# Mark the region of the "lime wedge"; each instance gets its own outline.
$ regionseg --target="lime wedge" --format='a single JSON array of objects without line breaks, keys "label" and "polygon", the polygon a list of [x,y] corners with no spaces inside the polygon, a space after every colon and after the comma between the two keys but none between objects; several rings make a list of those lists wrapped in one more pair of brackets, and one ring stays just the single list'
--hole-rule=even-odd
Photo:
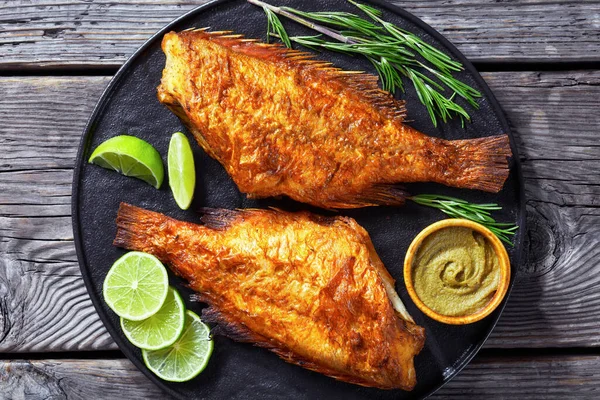
[{"label": "lime wedge", "polygon": [[169,184],[174,198],[179,207],[184,210],[189,208],[193,197],[196,181],[194,160],[192,150],[189,142],[186,136],[182,132],[173,133],[170,143],[168,153],[168,168]]},{"label": "lime wedge", "polygon": [[124,175],[140,179],[159,189],[162,183],[164,178],[164,169],[161,157],[157,150],[151,145],[145,141],[136,137],[127,135],[121,135],[109,139],[98,146],[91,155],[89,162],[105,168],[114,170]]},{"label": "lime wedge", "polygon": [[149,254],[138,252],[129,252],[117,260],[110,269],[104,281],[103,288],[104,299],[109,307],[119,316],[130,320],[139,321],[148,318],[159,311],[166,299],[169,287],[168,276],[165,268],[157,258]]},{"label": "lime wedge", "polygon": [[196,314],[188,310],[186,316],[184,331],[180,338],[172,345],[164,349],[151,351],[145,350],[142,351],[144,361],[147,367],[163,380],[174,382],[182,382],[187,381],[195,377],[204,370],[212,353],[213,347],[213,342],[210,337],[210,330],[208,326],[204,324]]},{"label": "lime wedge", "polygon": [[139,321],[131,321],[121,317],[121,326],[124,333],[131,343],[140,348],[150,350],[158,350],[172,345],[179,337],[183,333],[185,318],[185,306],[181,297],[175,289],[170,286],[165,302],[158,312],[146,319]]}]

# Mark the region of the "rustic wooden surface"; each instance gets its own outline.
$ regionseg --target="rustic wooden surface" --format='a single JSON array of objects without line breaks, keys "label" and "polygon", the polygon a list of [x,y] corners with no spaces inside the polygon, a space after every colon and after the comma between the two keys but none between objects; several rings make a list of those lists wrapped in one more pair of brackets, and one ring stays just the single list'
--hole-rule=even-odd
[{"label": "rustic wooden surface", "polygon": [[[573,393],[579,393],[578,399],[597,399],[600,394],[600,356],[537,356],[528,358],[518,357],[480,357],[467,366],[461,373],[431,398],[438,399],[495,399],[528,399],[561,400],[573,397]],[[121,398],[142,399],[163,399],[165,395],[127,360],[97,360],[51,359],[47,360],[21,360],[0,362],[0,386],[6,398],[19,399],[36,392],[40,399],[97,399],[100,392],[107,399]],[[252,392],[267,398],[269,392],[248,382]],[[247,393],[234,393],[229,399],[247,399]]]},{"label": "rustic wooden surface", "polygon": [[[509,117],[518,143],[526,184],[528,223],[526,258],[506,309],[483,354],[440,392],[436,398],[562,398],[566,397],[597,398],[599,358],[595,349],[600,343],[600,298],[597,294],[600,281],[600,112],[600,78],[599,63],[600,1],[568,1],[415,0],[398,2],[440,30],[483,69],[508,71],[482,73]],[[132,0],[128,1],[14,0],[0,2],[0,210],[0,353],[12,353],[0,369],[0,398],[89,398],[94,397],[157,398],[162,395],[125,359],[106,360],[97,352],[78,361],[78,351],[117,349],[94,310],[84,288],[74,250],[70,214],[71,173],[83,126],[111,75],[134,49],[157,29],[201,1]],[[559,348],[563,349],[543,357],[529,349]],[[52,358],[67,356],[63,359],[44,360],[44,352],[52,352]]]},{"label": "rustic wooden surface", "polygon": [[[117,67],[146,39],[170,21],[207,0],[101,0],[93,1],[79,0],[9,0],[0,2],[0,69],[43,68]],[[600,61],[600,3],[596,1],[553,1],[531,0],[510,1],[472,0],[412,0],[394,2],[417,15],[449,38],[467,57],[476,62],[496,63],[564,61]]]}]

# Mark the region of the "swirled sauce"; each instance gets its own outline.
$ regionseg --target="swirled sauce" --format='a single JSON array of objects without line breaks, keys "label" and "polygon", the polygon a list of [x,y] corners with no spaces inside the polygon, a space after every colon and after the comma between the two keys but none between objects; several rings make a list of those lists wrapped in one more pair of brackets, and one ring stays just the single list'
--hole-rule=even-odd
[{"label": "swirled sauce", "polygon": [[480,234],[468,228],[462,227],[447,227],[434,232],[426,238],[418,249],[413,263],[412,274],[414,288],[416,293],[423,303],[439,314],[450,316],[465,316],[473,314],[485,307],[494,295],[498,287],[501,273],[498,258],[491,244]]}]

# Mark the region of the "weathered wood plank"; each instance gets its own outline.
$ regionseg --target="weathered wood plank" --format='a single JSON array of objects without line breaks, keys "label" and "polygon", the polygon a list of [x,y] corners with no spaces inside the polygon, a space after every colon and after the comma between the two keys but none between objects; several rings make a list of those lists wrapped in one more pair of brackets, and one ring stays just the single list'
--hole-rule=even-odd
[{"label": "weathered wood plank", "polygon": [[[600,356],[571,356],[565,357],[540,356],[536,357],[506,357],[502,358],[478,357],[430,399],[505,399],[509,398],[528,399],[562,399],[566,398],[595,399],[600,395]],[[0,361],[0,392],[8,399],[99,399],[162,399],[166,396],[126,359],[110,360],[28,360]],[[232,398],[246,398],[249,393],[240,393]],[[253,388],[254,394],[258,392],[268,398],[268,393],[259,392],[261,388]]]},{"label": "weathered wood plank", "polygon": [[83,128],[95,103],[109,79],[105,77],[65,78],[46,77],[33,79],[0,78],[0,122],[0,247],[0,351],[32,351],[108,349],[116,347],[98,317],[83,285],[73,243],[70,212],[72,169]]},{"label": "weathered wood plank", "polygon": [[[600,304],[595,289],[600,283],[600,179],[597,174],[600,157],[597,133],[600,129],[600,116],[596,111],[600,88],[600,71],[587,72],[519,73],[488,73],[484,76],[492,86],[515,128],[522,158],[528,198],[529,232],[528,256],[504,315],[487,346],[499,347],[600,346]],[[0,144],[0,351],[54,351],[115,348],[91,306],[80,277],[73,246],[69,214],[71,171],[80,135],[95,100],[109,78],[87,77],[0,78]]]},{"label": "weathered wood plank", "polygon": [[571,73],[489,73],[484,76],[504,108],[514,129],[519,147],[525,181],[528,214],[527,257],[506,309],[487,346],[498,347],[596,346],[600,344],[599,324],[600,318],[600,305],[592,285],[599,285],[600,259],[600,178],[596,172],[600,163],[600,144],[597,140],[597,133],[600,128],[600,115],[591,111],[597,105],[597,97],[600,93],[600,72],[575,72]]},{"label": "weathered wood plank", "polygon": [[[0,69],[43,68],[56,68],[85,66],[94,67],[118,67],[145,40],[170,21],[208,0],[98,0],[94,1],[74,0],[9,0],[0,2]],[[500,2],[493,0],[410,0],[394,2],[420,17],[450,39],[470,60],[478,62],[505,62],[600,61],[600,1],[557,1],[523,0]]]},{"label": "weathered wood plank", "polygon": [[0,392],[6,400],[26,399],[30,400],[47,399],[162,399],[166,396],[126,359],[117,359],[113,360],[48,360],[30,361],[26,360],[6,361],[0,361]]},{"label": "weathered wood plank", "polygon": [[504,357],[500,358],[478,357],[471,363],[457,376],[431,398],[438,399],[562,399],[568,398],[587,399],[598,399],[600,374],[597,367],[600,362],[600,356],[542,356],[540,357]]}]

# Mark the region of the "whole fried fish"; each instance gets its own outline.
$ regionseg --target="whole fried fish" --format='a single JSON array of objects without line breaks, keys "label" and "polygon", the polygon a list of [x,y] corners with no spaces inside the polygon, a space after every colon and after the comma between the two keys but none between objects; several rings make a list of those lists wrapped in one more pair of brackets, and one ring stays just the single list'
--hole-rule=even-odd
[{"label": "whole fried fish", "polygon": [[405,105],[377,87],[377,77],[354,71],[343,71],[315,59],[309,54],[259,42],[222,32],[209,33],[203,30],[166,33],[162,43],[166,63],[157,97],[183,121],[206,152],[222,164],[241,191],[253,197],[288,196],[298,201],[326,208],[354,208],[375,205],[401,205],[407,195],[394,184],[401,182],[436,182],[457,187],[496,192],[501,189],[509,173],[507,159],[511,152],[507,135],[477,139],[448,141],[426,136],[404,123]]},{"label": "whole fried fish", "polygon": [[424,329],[415,324],[394,290],[394,282],[377,255],[366,231],[349,217],[325,218],[307,212],[291,213],[274,210],[207,210],[200,225],[178,221],[163,215],[122,203],[118,212],[115,245],[152,254],[168,265],[178,275],[188,280],[191,286],[209,306],[202,314],[204,320],[218,324],[223,333],[235,340],[247,342],[269,349],[286,361],[346,382],[386,389],[399,388],[411,391],[417,381],[413,361],[424,345]]}]

